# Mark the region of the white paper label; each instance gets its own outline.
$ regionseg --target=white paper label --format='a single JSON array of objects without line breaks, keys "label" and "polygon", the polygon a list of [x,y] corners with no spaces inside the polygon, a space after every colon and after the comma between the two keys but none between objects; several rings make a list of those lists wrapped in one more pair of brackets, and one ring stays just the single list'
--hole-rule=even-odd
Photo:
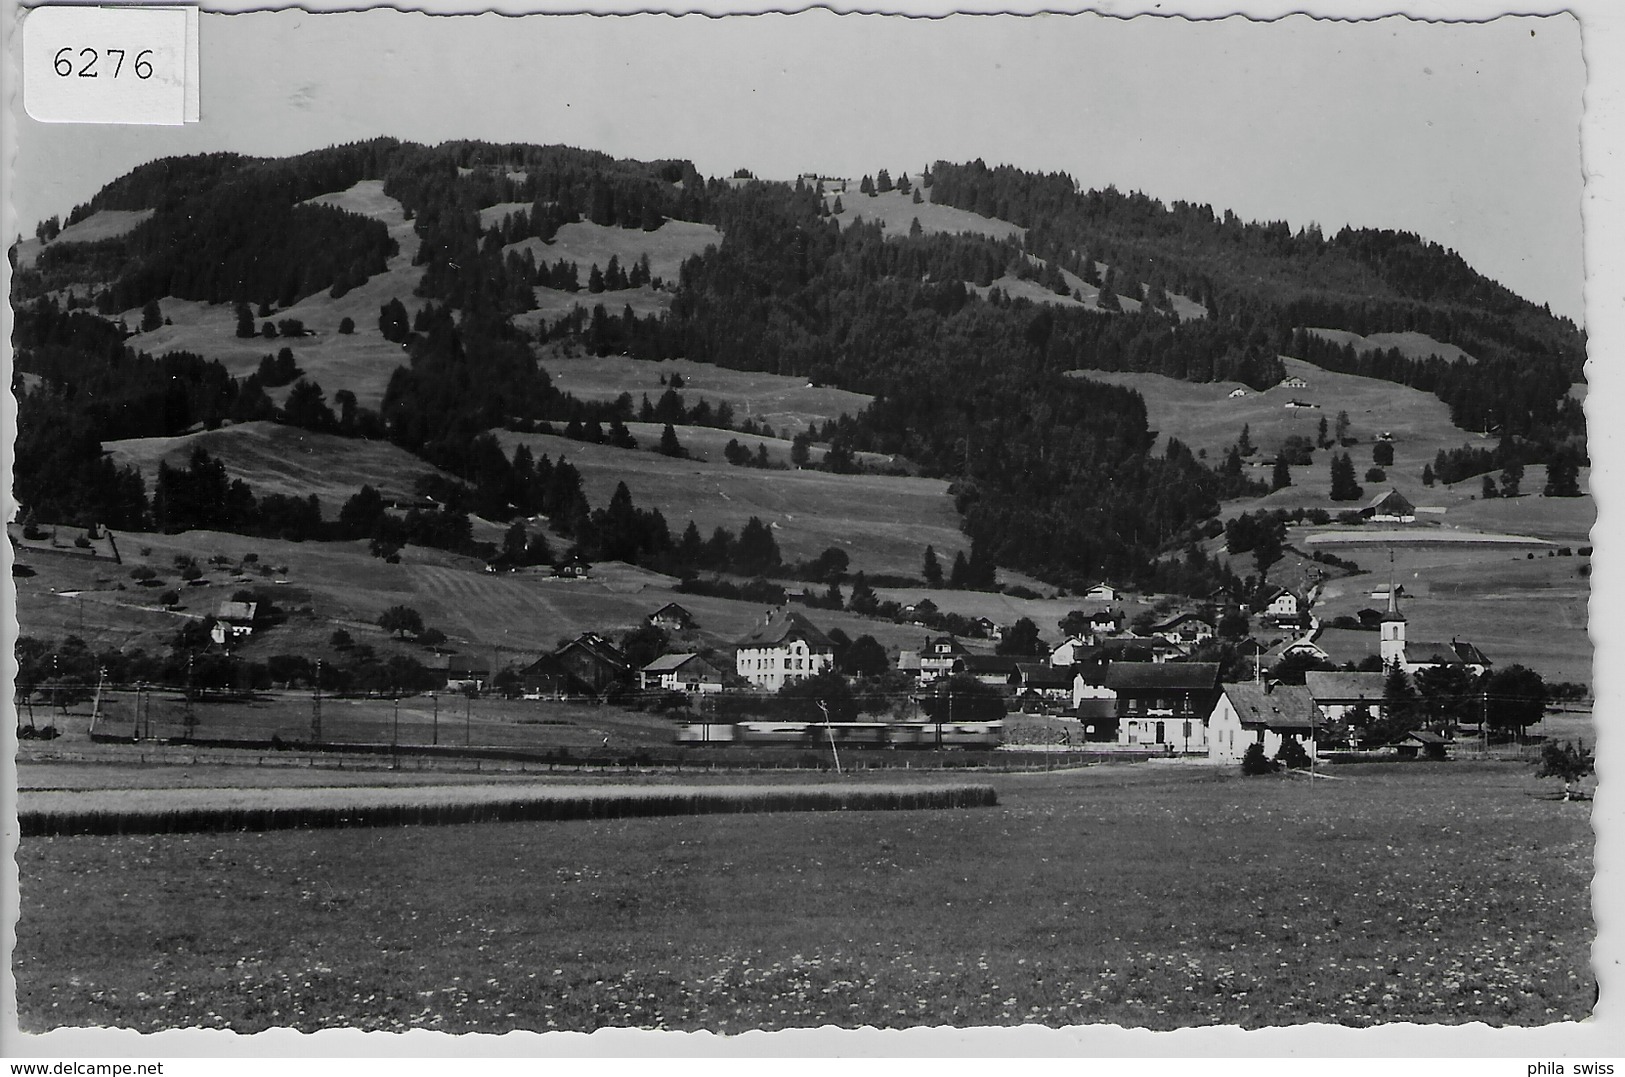
[{"label": "white paper label", "polygon": [[23,85],[25,110],[32,119],[45,122],[178,125],[197,120],[195,8],[44,6],[29,11],[23,22]]}]

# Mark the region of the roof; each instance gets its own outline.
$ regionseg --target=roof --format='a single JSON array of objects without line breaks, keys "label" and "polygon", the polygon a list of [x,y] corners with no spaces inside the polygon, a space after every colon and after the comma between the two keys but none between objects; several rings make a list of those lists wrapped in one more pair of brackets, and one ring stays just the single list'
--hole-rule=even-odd
[{"label": "roof", "polygon": [[1434,732],[1419,730],[1408,733],[1405,740],[1414,740],[1426,745],[1445,745],[1451,743],[1449,738]]},{"label": "roof", "polygon": [[1384,493],[1377,496],[1364,507],[1368,511],[1386,507],[1402,509],[1409,512],[1414,512],[1414,505],[1396,489],[1391,488]]},{"label": "roof", "polygon": [[254,619],[257,603],[227,600],[220,603],[217,613],[217,617],[230,621],[250,621]]},{"label": "roof", "polygon": [[1205,617],[1193,612],[1184,612],[1160,624],[1152,626],[1151,631],[1157,632],[1170,630],[1186,623],[1194,621],[1212,628],[1212,619]]},{"label": "roof", "polygon": [[1215,663],[1170,662],[1157,663],[1114,662],[1105,672],[1105,686],[1119,691],[1145,689],[1211,691],[1217,686],[1219,665]]},{"label": "roof", "polygon": [[643,667],[641,672],[648,673],[659,673],[674,672],[687,664],[692,660],[699,659],[702,664],[709,666],[700,655],[693,653],[673,653],[658,657]]},{"label": "roof", "polygon": [[1429,641],[1406,641],[1405,655],[1406,663],[1447,665],[1468,664],[1491,664],[1477,647],[1464,641],[1453,640],[1448,643]]},{"label": "roof", "polygon": [[963,654],[956,659],[955,668],[970,674],[1009,674],[1015,672],[1019,664],[1017,659],[1012,656],[974,654]]},{"label": "roof", "polygon": [[604,662],[624,668],[630,668],[625,656],[614,644],[595,633],[588,632],[580,635],[559,649],[556,655],[572,648],[585,649],[596,658]]},{"label": "roof", "polygon": [[1319,703],[1365,700],[1379,702],[1384,698],[1387,674],[1380,672],[1333,672],[1312,671],[1305,673],[1305,686],[1314,700]]},{"label": "roof", "polygon": [[682,606],[675,602],[668,602],[650,615],[651,618],[664,615],[671,614],[680,616],[685,619],[692,619],[692,614]]},{"label": "roof", "polygon": [[774,647],[779,646],[794,638],[802,639],[812,650],[833,651],[834,645],[827,636],[798,611],[779,609],[770,614],[765,622],[737,642],[736,647],[744,649]]},{"label": "roof", "polygon": [[1024,686],[1031,688],[1071,688],[1074,678],[1070,669],[1058,669],[1042,663],[1017,662],[1016,669]]},{"label": "roof", "polygon": [[1222,685],[1222,690],[1244,726],[1262,726],[1269,729],[1312,729],[1314,703],[1306,686],[1280,685],[1272,688],[1247,682]]}]

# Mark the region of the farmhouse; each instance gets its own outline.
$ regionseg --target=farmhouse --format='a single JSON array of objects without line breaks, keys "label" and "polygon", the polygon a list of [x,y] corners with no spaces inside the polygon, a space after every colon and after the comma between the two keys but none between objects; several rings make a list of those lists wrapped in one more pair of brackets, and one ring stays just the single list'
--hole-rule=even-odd
[{"label": "farmhouse", "polygon": [[613,687],[628,680],[632,672],[624,654],[611,642],[595,633],[588,632],[578,636],[552,654],[544,656],[520,672],[521,685],[526,696],[532,698],[583,695],[600,697]]},{"label": "farmhouse", "polygon": [[647,621],[651,626],[674,632],[687,631],[695,627],[697,623],[691,613],[682,606],[674,602],[670,602],[648,615]]},{"label": "farmhouse", "polygon": [[972,676],[981,683],[1004,690],[1012,685],[1017,673],[1018,660],[1011,656],[967,654],[958,657],[951,668],[952,674]]},{"label": "farmhouse", "polygon": [[918,654],[918,673],[922,684],[952,672],[956,661],[970,653],[955,637],[951,635],[933,638],[927,638]]},{"label": "farmhouse", "polygon": [[443,678],[442,687],[448,691],[456,692],[482,689],[490,679],[491,672],[488,664],[458,655],[440,654],[432,657],[425,665]]},{"label": "farmhouse", "polygon": [[1202,643],[1214,637],[1215,627],[1212,621],[1194,613],[1184,613],[1149,629],[1151,633],[1172,643],[1189,645]]},{"label": "farmhouse", "polygon": [[1345,672],[1311,671],[1305,674],[1305,686],[1322,718],[1330,722],[1344,721],[1357,708],[1364,706],[1373,718],[1380,717],[1386,684],[1386,674],[1379,672]]},{"label": "farmhouse", "polygon": [[1207,722],[1208,754],[1211,759],[1227,762],[1240,762],[1249,744],[1260,743],[1267,758],[1274,758],[1287,738],[1299,741],[1312,758],[1317,754],[1312,736],[1315,720],[1314,704],[1307,688],[1301,686],[1242,683],[1224,684]]},{"label": "farmhouse", "polygon": [[1360,515],[1376,522],[1410,523],[1416,520],[1416,508],[1412,503],[1395,489],[1390,488],[1387,492],[1378,496],[1360,510]]},{"label": "farmhouse", "polygon": [[556,577],[571,579],[589,578],[591,566],[586,559],[577,554],[571,556],[555,565],[553,572]]},{"label": "farmhouse", "polygon": [[1079,596],[1088,601],[1111,602],[1117,601],[1117,590],[1102,580]]},{"label": "farmhouse", "polygon": [[1283,407],[1290,409],[1317,410],[1321,408],[1321,404],[1303,401],[1295,398],[1288,401]]},{"label": "farmhouse", "polygon": [[722,673],[698,654],[686,653],[672,653],[655,659],[640,670],[640,686],[645,691],[657,690],[695,694],[707,694],[721,692],[723,688]]},{"label": "farmhouse", "polygon": [[1057,709],[1069,702],[1072,690],[1073,676],[1069,670],[1057,669],[1043,663],[1018,661],[1009,679],[1023,710],[1038,711]]},{"label": "farmhouse", "polygon": [[1228,397],[1232,399],[1243,398],[1249,395],[1248,390],[1244,387],[1237,387],[1228,393]]},{"label": "farmhouse", "polygon": [[1295,375],[1291,375],[1284,378],[1277,386],[1290,389],[1304,389],[1309,387],[1309,383],[1301,377]]},{"label": "farmhouse", "polygon": [[1153,745],[1168,751],[1201,751],[1207,746],[1204,723],[1212,712],[1218,692],[1218,665],[1214,663],[1148,663],[1114,662],[1105,670],[1104,687],[1116,695],[1120,745]]},{"label": "farmhouse", "polygon": [[1004,627],[985,616],[977,618],[974,623],[984,636],[996,642],[1002,640]]},{"label": "farmhouse", "polygon": [[215,621],[211,628],[210,635],[215,643],[225,645],[250,636],[253,630],[253,624],[257,609],[257,602],[228,600],[221,602],[218,608]]},{"label": "farmhouse", "polygon": [[806,679],[833,668],[834,646],[826,635],[798,612],[782,609],[765,614],[762,624],[736,644],[736,672],[759,688],[778,690],[790,681]]}]

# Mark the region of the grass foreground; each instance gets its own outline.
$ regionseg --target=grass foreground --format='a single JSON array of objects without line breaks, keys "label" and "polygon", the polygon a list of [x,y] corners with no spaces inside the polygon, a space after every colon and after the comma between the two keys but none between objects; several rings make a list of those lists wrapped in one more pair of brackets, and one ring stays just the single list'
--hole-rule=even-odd
[{"label": "grass foreground", "polygon": [[1159,1029],[1215,1024],[1546,1023],[1585,1018],[1592,1004],[1589,807],[1558,800],[1527,764],[1347,765],[1326,779],[1241,777],[1200,767],[1093,767],[1048,774],[991,776],[999,805],[975,811],[734,815],[301,832],[24,838],[17,852],[22,904],[13,963],[21,1029],[115,1025],[147,1031],[179,1027],[483,1031],[638,1027],[735,1032],[753,1028],[1112,1024]]}]

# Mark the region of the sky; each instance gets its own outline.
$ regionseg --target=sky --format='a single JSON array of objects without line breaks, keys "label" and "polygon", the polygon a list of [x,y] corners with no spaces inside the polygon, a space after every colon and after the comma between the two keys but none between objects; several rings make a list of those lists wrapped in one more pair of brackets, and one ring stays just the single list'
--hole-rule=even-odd
[{"label": "sky", "polygon": [[1569,16],[1436,24],[1395,18],[1359,24],[1294,17],[1272,22],[1156,18],[963,16],[932,20],[817,12],[722,19],[666,16],[441,17],[391,11],[318,14],[287,12],[202,16],[202,123],[178,129],[18,123],[13,195],[18,233],[89,198],[101,185],[146,159],[218,149],[275,156],[381,134],[427,143],[456,138],[565,143],[637,158],[685,157],[713,176],[742,166],[767,179],[805,171],[852,176],[971,158],[1069,174],[1087,187],[1110,186],[1330,231],[1347,224],[1409,230],[1460,252],[1475,268],[1559,314],[1581,319],[1583,311],[1580,126],[1585,79],[1578,23]]}]

